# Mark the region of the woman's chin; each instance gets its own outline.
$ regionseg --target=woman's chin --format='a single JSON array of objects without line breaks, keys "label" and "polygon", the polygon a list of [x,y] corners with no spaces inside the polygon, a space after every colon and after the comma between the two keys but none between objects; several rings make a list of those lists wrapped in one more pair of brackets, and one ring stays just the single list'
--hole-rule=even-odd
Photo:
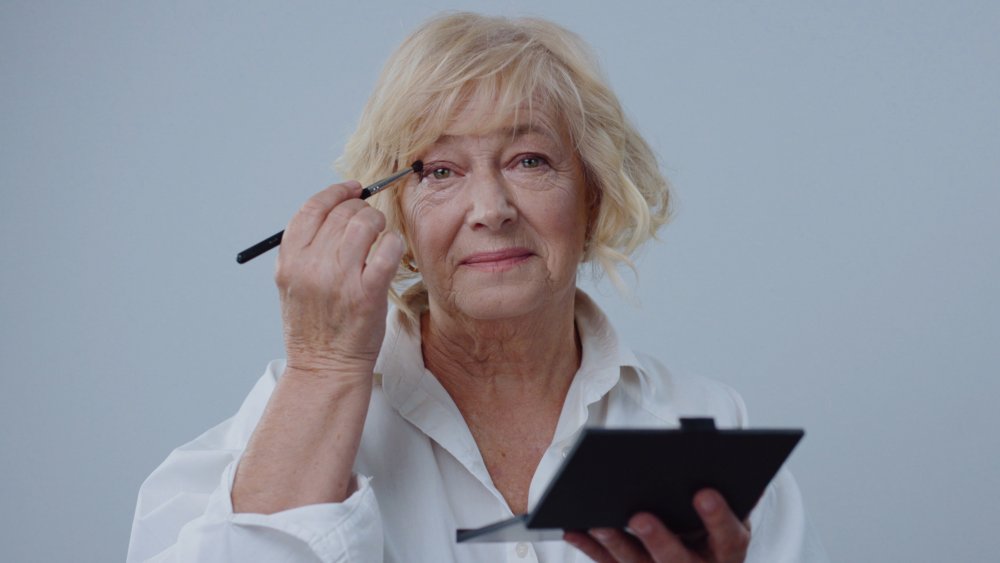
[{"label": "woman's chin", "polygon": [[551,314],[551,308],[554,303],[555,294],[548,285],[540,286],[533,284],[516,284],[472,289],[454,293],[449,308],[461,315],[476,320],[498,320],[523,318],[536,314]]}]

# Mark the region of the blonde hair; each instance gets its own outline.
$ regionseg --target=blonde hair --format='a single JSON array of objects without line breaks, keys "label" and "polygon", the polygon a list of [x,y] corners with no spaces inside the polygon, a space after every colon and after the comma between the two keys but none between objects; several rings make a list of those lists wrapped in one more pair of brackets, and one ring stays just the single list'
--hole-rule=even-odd
[{"label": "blonde hair", "polygon": [[[553,23],[536,18],[512,19],[461,12],[437,16],[414,31],[390,57],[337,166],[342,175],[368,184],[408,164],[437,140],[471,99],[487,99],[492,110],[474,125],[487,130],[536,103],[546,103],[555,115],[561,116],[585,171],[592,208],[584,261],[601,267],[619,288],[623,283],[615,268],[619,263],[633,267],[629,257],[643,243],[652,238],[669,217],[669,187],[648,144],[630,124],[586,44],[577,35]],[[388,227],[401,233],[408,244],[408,238],[400,207],[400,190],[389,190],[373,197],[369,202],[386,214]],[[419,276],[401,264],[394,285],[398,287]],[[414,311],[393,290],[391,297],[412,319]]]}]

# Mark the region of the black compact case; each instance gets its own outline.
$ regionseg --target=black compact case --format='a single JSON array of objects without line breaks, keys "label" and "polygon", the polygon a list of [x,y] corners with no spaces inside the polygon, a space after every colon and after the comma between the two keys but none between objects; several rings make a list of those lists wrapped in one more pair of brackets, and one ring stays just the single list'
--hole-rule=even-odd
[{"label": "black compact case", "polygon": [[649,512],[659,517],[667,527],[688,541],[696,541],[705,532],[692,504],[693,495],[702,488],[713,488],[721,493],[740,520],[746,518],[770,482],[805,433],[800,429],[717,429],[712,418],[682,418],[680,429],[585,429],[535,507],[530,513],[475,529],[457,530],[457,542],[545,541],[562,539],[563,530],[585,530],[597,527],[625,528],[629,519],[638,512]]}]

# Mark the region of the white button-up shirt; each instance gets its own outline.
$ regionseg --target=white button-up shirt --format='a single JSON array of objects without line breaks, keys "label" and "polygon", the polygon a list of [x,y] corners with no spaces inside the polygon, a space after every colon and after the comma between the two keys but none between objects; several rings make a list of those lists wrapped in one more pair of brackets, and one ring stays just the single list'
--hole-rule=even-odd
[{"label": "white button-up shirt", "polygon": [[[282,361],[271,362],[236,415],[170,454],[140,487],[127,561],[218,562],[228,561],[491,562],[579,563],[589,559],[564,542],[456,544],[456,528],[475,528],[514,516],[493,483],[473,437],[451,397],[423,364],[419,330],[406,330],[398,312],[392,310],[377,367],[373,393],[355,466],[358,488],[345,502],[305,506],[268,515],[233,513],[230,490],[238,461],[285,366]],[[719,427],[744,427],[747,421],[744,403],[731,388],[709,379],[672,372],[652,358],[636,354],[621,344],[605,316],[585,294],[577,293],[576,322],[583,351],[581,365],[571,384],[551,443],[535,471],[529,490],[529,508],[534,506],[583,427],[677,427],[682,416],[712,416]],[[781,470],[751,514],[752,538],[747,561],[772,563],[827,560],[818,541],[808,525],[797,486],[788,471]]]}]

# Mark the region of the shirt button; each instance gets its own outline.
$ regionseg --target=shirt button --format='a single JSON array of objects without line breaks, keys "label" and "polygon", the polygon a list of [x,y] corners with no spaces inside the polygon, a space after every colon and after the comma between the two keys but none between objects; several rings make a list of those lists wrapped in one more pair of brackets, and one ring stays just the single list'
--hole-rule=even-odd
[{"label": "shirt button", "polygon": [[570,447],[566,447],[562,448],[561,452],[560,452],[562,457],[565,458],[567,457],[570,451]]},{"label": "shirt button", "polygon": [[515,553],[516,553],[518,557],[522,558],[526,557],[529,551],[529,546],[526,542],[521,542],[516,545],[515,549]]}]

